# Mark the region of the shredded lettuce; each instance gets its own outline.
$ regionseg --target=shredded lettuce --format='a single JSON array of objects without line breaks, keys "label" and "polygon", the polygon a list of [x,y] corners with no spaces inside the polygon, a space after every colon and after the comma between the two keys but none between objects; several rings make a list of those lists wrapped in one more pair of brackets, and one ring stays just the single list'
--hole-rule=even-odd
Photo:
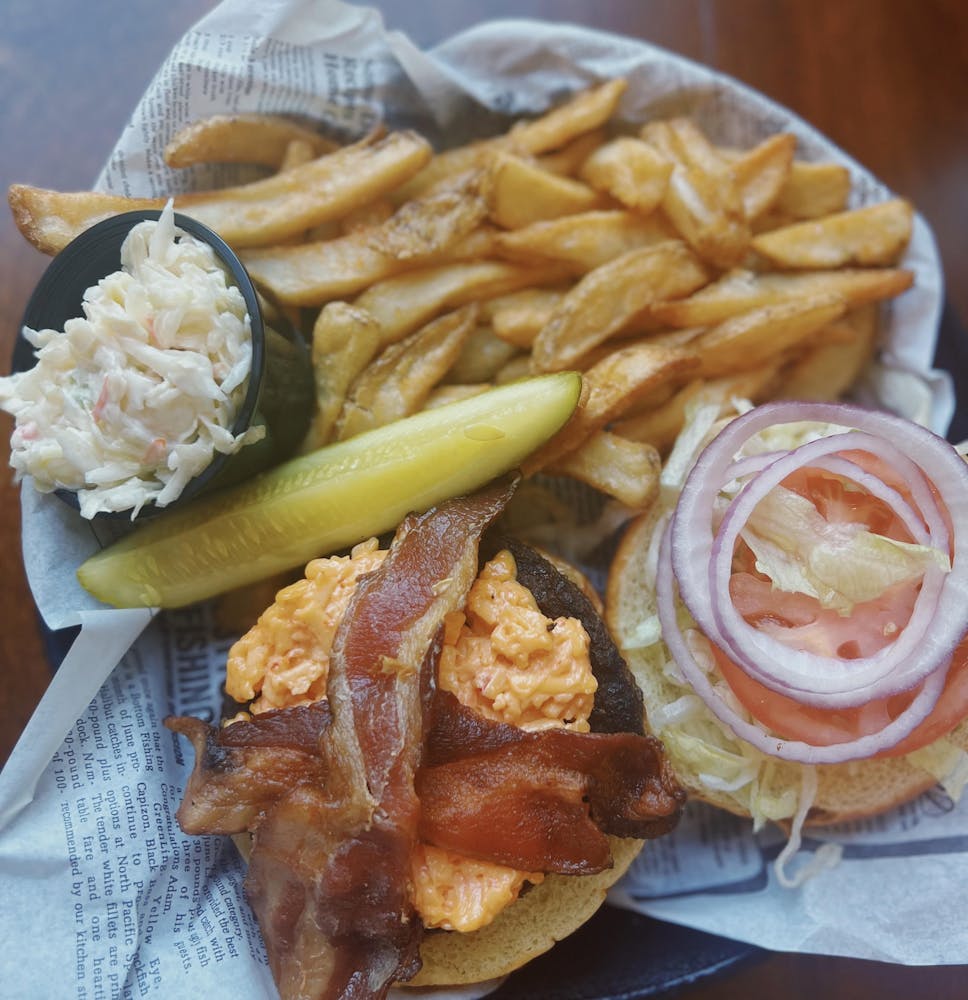
[{"label": "shredded lettuce", "polygon": [[756,556],[757,569],[769,577],[777,589],[805,594],[816,599],[822,606],[848,616],[855,604],[875,599],[892,586],[919,578],[932,564],[946,572],[951,569],[948,555],[933,547],[899,541],[874,533],[860,523],[828,523],[809,500],[784,487],[775,487],[756,507],[740,535]]}]

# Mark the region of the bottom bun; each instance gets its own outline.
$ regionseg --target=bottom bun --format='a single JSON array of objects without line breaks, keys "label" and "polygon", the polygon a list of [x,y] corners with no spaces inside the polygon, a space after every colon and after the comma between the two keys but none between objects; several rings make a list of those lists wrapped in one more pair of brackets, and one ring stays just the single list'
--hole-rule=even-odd
[{"label": "bottom bun", "polygon": [[[702,705],[700,718],[691,721],[688,732],[672,723],[667,726],[648,724],[648,728],[662,740],[676,775],[691,797],[755,820],[789,821],[798,809],[805,768],[814,768],[817,778],[817,789],[805,824],[826,825],[873,816],[908,801],[937,784],[941,775],[925,770],[931,761],[944,759],[930,747],[905,756],[851,761],[832,765],[806,765],[769,757],[733,735]],[[633,521],[623,537],[611,566],[606,599],[606,621],[644,694],[645,703],[653,718],[661,718],[661,709],[691,691],[663,672],[664,658],[655,651],[664,648],[660,642],[646,649],[634,648],[636,628],[656,613],[655,593],[648,576],[648,556],[661,511],[656,508]],[[732,791],[713,787],[700,776],[719,766],[727,768],[734,762],[755,768],[756,780]],[[952,752],[968,749],[968,719],[945,738]]]},{"label": "bottom bun", "polygon": [[[410,987],[453,986],[483,982],[505,976],[546,951],[576,930],[600,908],[610,887],[623,875],[642,847],[643,840],[609,837],[614,866],[598,874],[583,876],[547,875],[542,882],[529,888],[521,897],[507,907],[488,925],[470,933],[447,931],[429,931],[421,944],[422,969],[412,980],[398,985]],[[239,834],[232,838],[247,863],[251,852],[251,835]]]}]

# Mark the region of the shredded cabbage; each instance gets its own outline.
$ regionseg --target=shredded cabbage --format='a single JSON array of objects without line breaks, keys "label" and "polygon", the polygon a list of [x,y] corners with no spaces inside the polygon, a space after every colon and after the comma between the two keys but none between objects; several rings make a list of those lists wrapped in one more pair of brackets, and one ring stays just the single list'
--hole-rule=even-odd
[{"label": "shredded cabbage", "polygon": [[68,320],[63,331],[24,329],[23,335],[36,349],[37,364],[28,371],[0,379],[0,406],[17,419],[11,442],[11,463],[18,479],[29,476],[42,493],[61,488],[76,491],[84,518],[102,511],[131,510],[133,518],[147,501],[162,507],[176,500],[190,480],[210,464],[216,452],[231,453],[265,435],[261,426],[234,436],[231,429],[245,394],[251,363],[251,325],[242,294],[229,280],[210,246],[176,229],[170,200],[157,222],[146,221],[132,228],[121,249],[121,268],[85,292],[82,317]]}]

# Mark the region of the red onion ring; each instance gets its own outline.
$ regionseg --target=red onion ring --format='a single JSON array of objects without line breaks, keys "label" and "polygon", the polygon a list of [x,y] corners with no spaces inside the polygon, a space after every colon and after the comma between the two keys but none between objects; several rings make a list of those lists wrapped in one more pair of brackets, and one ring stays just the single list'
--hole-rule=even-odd
[{"label": "red onion ring", "polygon": [[[952,652],[965,633],[968,598],[968,559],[962,550],[968,541],[968,466],[947,442],[924,428],[897,417],[844,404],[777,403],[760,406],[729,423],[699,457],[685,484],[667,534],[656,591],[663,593],[659,617],[670,649],[680,668],[716,715],[745,739],[775,756],[815,761],[817,747],[779,739],[741,718],[717,695],[692,656],[676,622],[672,586],[677,582],[681,599],[704,634],[753,677],[770,688],[807,704],[830,708],[851,707],[923,685],[908,708],[878,733],[823,749],[831,761],[870,755],[898,743],[930,713],[943,687]],[[758,502],[799,467],[821,468],[852,481],[892,510],[917,544],[930,545],[951,556],[950,572],[931,566],[925,571],[911,617],[893,642],[870,657],[845,660],[795,649],[749,625],[728,597],[733,551],[742,530]],[[835,425],[839,432],[779,454],[772,452],[736,459],[740,446],[769,425],[806,421]],[[911,502],[876,475],[837,452],[862,451],[873,455],[905,478]],[[717,501],[724,484],[749,476],[723,514]]]}]

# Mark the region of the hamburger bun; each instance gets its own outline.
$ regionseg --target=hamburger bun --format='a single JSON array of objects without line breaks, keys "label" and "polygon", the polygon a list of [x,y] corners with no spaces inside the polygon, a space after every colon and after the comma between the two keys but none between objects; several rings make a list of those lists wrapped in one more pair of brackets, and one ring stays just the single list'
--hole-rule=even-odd
[{"label": "hamburger bun", "polygon": [[[691,720],[688,733],[674,722],[667,724],[646,723],[652,732],[661,739],[678,778],[691,797],[759,822],[770,820],[786,825],[796,812],[807,767],[816,772],[817,788],[804,825],[827,825],[869,817],[905,803],[934,786],[942,776],[945,756],[938,744],[904,756],[861,759],[838,764],[809,765],[771,758],[734,735],[700,702],[699,717]],[[662,642],[647,648],[637,647],[634,637],[641,623],[656,614],[656,597],[649,576],[647,554],[667,508],[658,503],[628,525],[612,562],[607,585],[605,619],[641,689],[652,720],[663,720],[663,709],[691,691],[684,683],[679,683],[663,669],[668,655]],[[728,789],[731,764],[735,772],[741,764],[753,769],[756,779],[736,789]],[[953,748],[968,751],[968,719],[944,738]],[[724,781],[711,783],[707,776],[717,768]]]}]

